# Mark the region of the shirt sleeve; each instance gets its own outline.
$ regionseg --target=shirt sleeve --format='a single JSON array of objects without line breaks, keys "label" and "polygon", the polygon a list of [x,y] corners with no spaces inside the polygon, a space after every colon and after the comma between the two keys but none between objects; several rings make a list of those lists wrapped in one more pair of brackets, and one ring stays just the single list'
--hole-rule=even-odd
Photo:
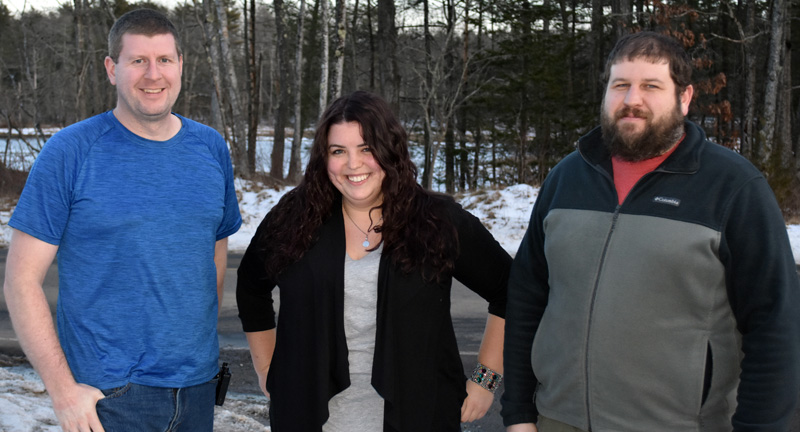
[{"label": "shirt sleeve", "polygon": [[542,224],[542,218],[538,216],[538,212],[543,203],[541,192],[527,229],[511,267],[509,280],[504,349],[504,383],[505,389],[501,399],[502,405],[501,415],[506,426],[522,423],[535,423],[538,417],[538,411],[535,406],[534,397],[538,382],[531,365],[531,354],[534,337],[547,304],[549,292],[547,264],[543,248],[544,242]]},{"label": "shirt sleeve", "polygon": [[788,430],[797,403],[800,384],[800,320],[796,317],[800,306],[800,285],[783,217],[771,190],[765,179],[759,176],[744,186],[733,201],[723,234],[719,257],[725,265],[728,296],[742,339],[741,377],[738,390],[736,410],[732,420],[734,432]]},{"label": "shirt sleeve", "polygon": [[511,258],[477,217],[455,204],[454,206],[456,213],[454,217],[456,228],[458,234],[459,252],[455,265],[454,277],[471,290],[489,302],[489,313],[504,318],[505,314],[507,297],[507,287]]},{"label": "shirt sleeve", "polygon": [[59,245],[69,217],[76,172],[79,168],[79,157],[70,143],[67,133],[63,131],[50,138],[36,159],[31,169],[24,188],[11,219],[8,225],[38,239],[54,245]]},{"label": "shirt sleeve", "polygon": [[242,224],[242,220],[235,189],[233,169],[229,151],[223,139],[218,133],[214,132],[218,145],[218,159],[225,178],[225,206],[223,218],[217,231],[216,240],[218,241],[236,233]]},{"label": "shirt sleeve", "polygon": [[259,239],[269,217],[269,213],[262,222],[242,258],[237,274],[236,296],[240,319],[244,332],[252,332],[268,330],[276,328],[275,313],[272,296],[272,291],[277,284],[267,276],[262,249],[259,245]]}]

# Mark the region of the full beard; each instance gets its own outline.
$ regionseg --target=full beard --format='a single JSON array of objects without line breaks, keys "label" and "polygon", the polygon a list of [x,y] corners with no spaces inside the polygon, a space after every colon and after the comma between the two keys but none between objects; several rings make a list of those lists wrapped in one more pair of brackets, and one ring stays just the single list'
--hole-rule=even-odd
[{"label": "full beard", "polygon": [[[664,119],[654,121],[651,113],[634,108],[626,107],[616,112],[612,119],[603,109],[601,116],[601,126],[603,141],[612,156],[628,162],[638,162],[662,155],[672,148],[678,141],[684,133],[683,122],[684,118],[679,104],[676,104],[675,109]],[[623,131],[617,124],[618,120],[629,115],[646,119],[645,128],[640,132]]]}]

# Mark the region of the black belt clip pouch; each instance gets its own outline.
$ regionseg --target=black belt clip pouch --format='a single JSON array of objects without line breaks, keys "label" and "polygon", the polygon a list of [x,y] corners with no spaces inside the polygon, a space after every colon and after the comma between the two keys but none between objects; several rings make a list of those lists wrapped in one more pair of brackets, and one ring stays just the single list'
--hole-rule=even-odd
[{"label": "black belt clip pouch", "polygon": [[216,393],[216,397],[215,404],[219,406],[223,405],[226,397],[227,391],[231,376],[231,373],[228,367],[228,363],[224,362],[220,368],[219,372],[215,378],[217,379]]}]

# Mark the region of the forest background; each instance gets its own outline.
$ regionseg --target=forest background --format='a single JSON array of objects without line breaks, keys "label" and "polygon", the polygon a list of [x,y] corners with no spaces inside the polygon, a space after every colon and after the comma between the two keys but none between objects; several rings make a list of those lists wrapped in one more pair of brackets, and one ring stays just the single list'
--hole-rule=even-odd
[{"label": "forest background", "polygon": [[[22,143],[25,152],[38,154],[51,128],[60,128],[113,108],[116,91],[107,81],[103,60],[107,53],[106,34],[117,17],[134,8],[151,7],[164,11],[180,29],[184,54],[183,90],[174,111],[215,127],[228,141],[237,177],[282,185],[296,183],[302,175],[301,135],[311,136],[319,114],[332,99],[357,89],[373,90],[387,98],[411,134],[411,145],[421,153],[420,184],[450,193],[524,183],[538,186],[555,164],[573,149],[577,139],[599,123],[599,108],[604,88],[602,73],[607,54],[620,34],[648,29],[672,35],[681,41],[695,62],[695,93],[689,118],[703,126],[711,139],[740,153],[765,172],[788,220],[800,221],[800,76],[800,56],[792,56],[792,46],[800,46],[800,0],[705,0],[679,1],[637,0],[176,0],[174,6],[123,0],[63,0],[57,9],[38,10],[33,2],[14,13],[0,0],[0,138],[6,141],[0,164],[0,198],[13,201],[23,187],[29,166],[14,165],[11,142]],[[257,161],[258,134],[273,134],[269,161]],[[433,162],[444,163],[444,175],[434,175]],[[284,172],[283,158],[290,158],[288,172]]]}]

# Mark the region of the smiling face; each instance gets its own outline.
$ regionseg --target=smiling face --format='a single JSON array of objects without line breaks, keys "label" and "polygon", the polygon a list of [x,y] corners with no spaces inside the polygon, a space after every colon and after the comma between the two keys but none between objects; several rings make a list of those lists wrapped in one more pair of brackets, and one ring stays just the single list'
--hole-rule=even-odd
[{"label": "smiling face", "polygon": [[114,112],[120,122],[127,126],[134,124],[153,124],[167,120],[181,90],[182,58],[178,53],[174,37],[168,33],[149,36],[127,33],[122,36],[122,48],[116,62],[108,56],[105,60],[105,65],[110,82],[117,87],[117,106]]},{"label": "smiling face", "polygon": [[604,97],[601,114],[603,137],[612,155],[628,161],[640,161],[661,155],[673,147],[683,134],[683,120],[688,111],[694,89],[689,85],[684,91],[679,93],[671,77],[669,64],[665,62],[652,62],[645,59],[635,59],[620,62],[611,66],[608,83]]},{"label": "smiling face", "polygon": [[344,204],[352,208],[368,209],[381,204],[383,198],[382,185],[386,174],[373,155],[371,147],[363,140],[360,123],[355,122],[332,124],[328,132],[327,165],[328,176],[334,187],[342,193]]}]

